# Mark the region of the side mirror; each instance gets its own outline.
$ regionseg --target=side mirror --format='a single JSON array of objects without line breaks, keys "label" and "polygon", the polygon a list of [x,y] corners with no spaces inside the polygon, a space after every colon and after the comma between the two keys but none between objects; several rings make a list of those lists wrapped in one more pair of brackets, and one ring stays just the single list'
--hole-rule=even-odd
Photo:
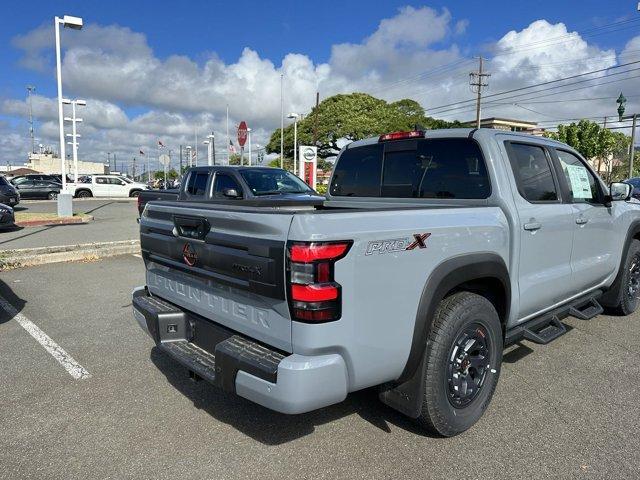
[{"label": "side mirror", "polygon": [[621,182],[614,182],[610,184],[610,194],[613,201],[624,201],[630,199],[632,194],[633,188],[630,184]]},{"label": "side mirror", "polygon": [[611,206],[611,202],[616,201],[625,201],[630,200],[633,189],[632,185],[622,182],[612,182],[609,187],[609,195],[605,196],[605,206]]},{"label": "side mirror", "polygon": [[223,190],[223,195],[228,198],[239,198],[240,196],[237,190],[233,188],[227,188]]}]

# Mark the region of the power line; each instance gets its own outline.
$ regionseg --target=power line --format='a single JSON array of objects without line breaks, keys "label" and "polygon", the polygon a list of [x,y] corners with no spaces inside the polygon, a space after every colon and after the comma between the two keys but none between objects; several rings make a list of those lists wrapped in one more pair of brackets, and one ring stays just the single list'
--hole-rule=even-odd
[{"label": "power line", "polygon": [[[564,91],[549,93],[537,96],[531,98],[540,98],[563,94],[587,88],[598,87],[604,85],[633,79],[640,78],[640,75],[635,75],[630,77],[618,79],[606,82],[602,82],[595,85],[587,85]],[[438,115],[448,116],[473,111],[473,107],[468,105],[447,110],[449,113],[437,112]],[[501,99],[494,102],[488,102],[483,105],[483,108],[495,108],[499,106],[512,105],[512,103],[500,103]],[[459,108],[465,108],[462,110]],[[459,111],[452,111],[457,110]]]},{"label": "power line", "polygon": [[[630,65],[640,63],[640,59],[636,61],[630,62],[614,66],[573,75],[571,76],[530,85],[488,95],[484,98],[489,98],[503,95],[516,92],[560,82],[577,78],[584,76],[624,67]],[[429,110],[435,110],[455,105],[459,105],[465,103],[473,102],[473,98],[468,100],[465,100],[451,103],[436,107],[433,107]]]}]

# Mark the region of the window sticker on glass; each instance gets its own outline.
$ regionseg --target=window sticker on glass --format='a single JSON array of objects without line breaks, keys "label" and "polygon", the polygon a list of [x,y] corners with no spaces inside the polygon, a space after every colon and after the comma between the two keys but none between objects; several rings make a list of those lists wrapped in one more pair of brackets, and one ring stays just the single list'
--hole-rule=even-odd
[{"label": "window sticker on glass", "polygon": [[566,164],[565,166],[569,179],[574,198],[588,199],[592,199],[593,197],[590,185],[588,173],[586,168],[580,165],[572,165]]}]

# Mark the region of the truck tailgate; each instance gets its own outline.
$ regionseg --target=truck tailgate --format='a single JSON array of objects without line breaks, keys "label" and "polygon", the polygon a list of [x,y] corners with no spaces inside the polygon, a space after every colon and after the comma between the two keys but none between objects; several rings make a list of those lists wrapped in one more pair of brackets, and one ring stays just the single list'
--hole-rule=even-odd
[{"label": "truck tailgate", "polygon": [[285,291],[285,258],[286,242],[293,214],[265,208],[264,212],[243,210],[231,207],[219,207],[162,202],[149,205],[140,222],[142,256],[145,262],[147,286],[151,293],[194,313],[277,348],[291,352],[291,322]]}]

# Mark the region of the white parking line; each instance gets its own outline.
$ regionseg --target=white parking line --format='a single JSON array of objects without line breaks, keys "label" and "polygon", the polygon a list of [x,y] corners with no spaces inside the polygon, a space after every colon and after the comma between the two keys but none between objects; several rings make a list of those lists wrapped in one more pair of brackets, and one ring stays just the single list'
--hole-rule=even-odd
[{"label": "white parking line", "polygon": [[73,378],[78,379],[85,379],[91,377],[90,373],[71,356],[36,325],[25,316],[16,310],[7,300],[0,296],[0,306],[38,342],[49,353],[62,365]]},{"label": "white parking line", "polygon": [[133,256],[138,258],[142,258],[142,255],[140,254],[132,254]]}]

